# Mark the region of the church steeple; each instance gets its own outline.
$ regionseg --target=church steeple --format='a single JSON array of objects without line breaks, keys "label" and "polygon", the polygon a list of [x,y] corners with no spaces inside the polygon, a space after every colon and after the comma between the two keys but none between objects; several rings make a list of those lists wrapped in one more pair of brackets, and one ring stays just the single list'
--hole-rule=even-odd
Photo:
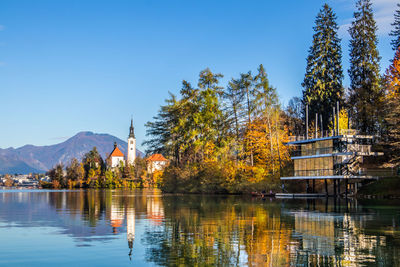
[{"label": "church steeple", "polygon": [[136,141],[134,131],[133,123],[133,119],[131,119],[130,132],[129,131],[128,141],[128,145],[127,160],[127,164],[130,165],[134,165],[136,157]]},{"label": "church steeple", "polygon": [[131,138],[135,138],[134,131],[133,123],[133,119],[131,119],[131,123],[129,137]]}]

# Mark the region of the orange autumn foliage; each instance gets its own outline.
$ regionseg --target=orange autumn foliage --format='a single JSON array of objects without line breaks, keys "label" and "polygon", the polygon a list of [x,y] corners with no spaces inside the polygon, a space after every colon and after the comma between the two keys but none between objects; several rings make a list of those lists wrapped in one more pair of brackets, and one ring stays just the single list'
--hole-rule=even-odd
[{"label": "orange autumn foliage", "polygon": [[262,171],[264,175],[269,175],[278,174],[286,162],[290,159],[288,147],[284,145],[288,140],[288,130],[284,127],[280,127],[280,122],[274,120],[279,120],[278,115],[275,119],[271,119],[272,121],[268,124],[264,118],[257,118],[250,124],[249,129],[246,134],[247,143],[247,147],[246,151],[252,151],[254,155],[254,166],[261,175]]},{"label": "orange autumn foliage", "polygon": [[386,81],[388,89],[387,95],[390,98],[397,96],[400,94],[400,47],[396,52],[395,57],[392,63],[387,70],[385,76]]}]

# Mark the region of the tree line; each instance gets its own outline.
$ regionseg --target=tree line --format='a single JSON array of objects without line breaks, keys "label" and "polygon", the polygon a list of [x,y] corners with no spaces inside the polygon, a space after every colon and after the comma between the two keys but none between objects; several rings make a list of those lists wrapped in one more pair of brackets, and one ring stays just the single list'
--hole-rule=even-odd
[{"label": "tree line", "polygon": [[146,162],[145,158],[137,157],[134,165],[127,165],[121,162],[118,168],[109,168],[98,152],[96,147],[95,147],[83,156],[81,162],[74,157],[66,167],[62,163],[58,164],[47,172],[47,174],[51,180],[50,182],[45,182],[41,181],[41,186],[47,188],[104,188],[120,188],[153,187],[157,187],[159,183],[159,174],[155,173],[152,177],[148,175]]},{"label": "tree line", "polygon": [[280,103],[275,88],[270,85],[263,65],[259,66],[256,73],[249,71],[231,79],[224,88],[220,82],[222,74],[213,72],[208,68],[200,72],[197,87],[183,79],[179,95],[171,94],[154,118],[146,124],[148,140],[144,144],[148,146],[148,152],[162,153],[171,159],[173,164],[163,173],[162,189],[166,191],[207,192],[242,192],[246,190],[264,189],[277,190],[280,184],[279,177],[289,171],[291,167],[288,148],[284,145],[290,135],[305,134],[305,106],[308,105],[310,115],[318,114],[319,126],[314,124],[314,120],[309,120],[309,129],[329,130],[333,128],[332,108],[339,102],[341,109],[337,111],[340,115],[340,128],[354,128],[365,134],[376,134],[382,136],[381,142],[388,152],[388,160],[397,165],[400,146],[400,106],[399,85],[400,31],[400,3],[395,14],[394,28],[390,34],[393,38],[392,47],[397,53],[384,75],[380,74],[377,28],[370,0],[358,0],[349,32],[351,38],[349,46],[350,66],[348,73],[351,83],[349,88],[344,88],[343,83],[342,51],[336,15],[329,5],[324,4],[316,17],[312,44],[309,51],[304,79],[302,83],[302,96],[291,99],[287,107],[283,108]]}]

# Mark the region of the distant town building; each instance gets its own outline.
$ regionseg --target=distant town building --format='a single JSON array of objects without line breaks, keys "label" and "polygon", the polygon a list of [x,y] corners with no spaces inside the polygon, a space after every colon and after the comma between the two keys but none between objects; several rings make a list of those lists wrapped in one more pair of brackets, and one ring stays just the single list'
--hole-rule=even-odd
[{"label": "distant town building", "polygon": [[108,166],[112,168],[118,167],[121,166],[121,161],[123,164],[124,160],[124,155],[120,150],[118,147],[116,141],[114,144],[114,149],[108,157],[106,161]]},{"label": "distant town building", "polygon": [[159,154],[153,154],[146,159],[147,163],[147,171],[149,174],[153,174],[156,171],[162,171],[167,166],[169,162],[163,155]]}]

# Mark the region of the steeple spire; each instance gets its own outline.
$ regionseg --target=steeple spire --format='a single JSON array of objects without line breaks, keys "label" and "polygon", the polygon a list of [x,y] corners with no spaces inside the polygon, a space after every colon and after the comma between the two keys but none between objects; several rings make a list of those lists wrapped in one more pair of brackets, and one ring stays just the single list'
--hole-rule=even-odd
[{"label": "steeple spire", "polygon": [[131,123],[129,137],[135,138],[134,131],[133,123],[133,119],[131,119]]}]

